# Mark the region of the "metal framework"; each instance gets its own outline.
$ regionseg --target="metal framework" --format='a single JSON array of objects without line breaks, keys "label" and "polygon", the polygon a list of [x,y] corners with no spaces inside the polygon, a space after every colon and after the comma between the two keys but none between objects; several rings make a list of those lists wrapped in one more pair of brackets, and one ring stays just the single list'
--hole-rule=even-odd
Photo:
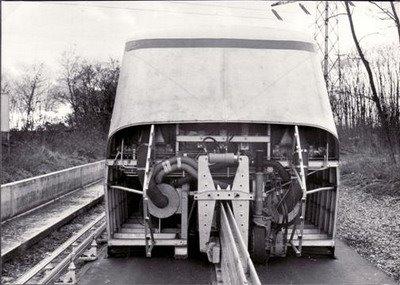
[{"label": "metal framework", "polygon": [[[318,51],[321,57],[321,64],[323,69],[323,73],[327,89],[331,99],[341,82],[341,67],[338,26],[339,22],[338,3],[335,1],[316,1],[314,29],[313,37],[317,45]],[[307,14],[310,15],[310,14],[301,1],[278,1],[270,5],[273,7],[297,2],[302,10]],[[272,8],[274,15],[278,13]],[[282,20],[280,16],[277,19]]]},{"label": "metal framework", "polygon": [[148,211],[148,207],[149,199],[147,195],[147,191],[149,187],[149,185],[151,174],[150,168],[151,158],[151,153],[153,149],[154,137],[155,133],[154,128],[154,124],[152,124],[150,128],[149,139],[147,154],[144,179],[143,188],[143,212],[144,226],[146,253],[146,257],[151,257],[151,252],[154,246],[155,241],[154,240],[154,236],[152,228],[151,222]]},{"label": "metal framework", "polygon": [[210,237],[211,230],[214,219],[214,214],[217,201],[223,200],[227,200],[231,201],[236,220],[240,226],[240,231],[246,247],[248,243],[249,215],[249,209],[250,201],[254,196],[250,194],[249,181],[249,161],[247,156],[240,156],[237,158],[238,166],[232,187],[225,189],[216,188],[209,167],[209,162],[212,163],[207,156],[200,156],[198,160],[198,194],[194,196],[194,199],[198,201],[198,215],[200,231],[200,250],[204,252],[208,252],[211,250],[208,244]]},{"label": "metal framework", "polygon": [[338,16],[338,4],[334,1],[317,1],[316,8],[314,38],[317,44],[319,53],[320,53],[322,60],[323,73],[329,95],[333,97],[333,93],[337,88],[341,81],[340,55],[339,38],[338,25],[339,21]]},{"label": "metal framework", "polygon": [[303,152],[301,147],[299,130],[296,124],[294,133],[295,141],[295,150],[297,154],[298,158],[298,165],[294,166],[293,169],[295,173],[299,183],[302,191],[302,195],[300,207],[300,227],[298,230],[299,232],[297,237],[298,239],[298,247],[295,246],[293,242],[293,237],[296,230],[293,227],[292,233],[290,239],[290,244],[297,255],[301,257],[302,249],[303,235],[305,218],[307,189],[306,186],[306,178],[304,169],[303,156]]}]

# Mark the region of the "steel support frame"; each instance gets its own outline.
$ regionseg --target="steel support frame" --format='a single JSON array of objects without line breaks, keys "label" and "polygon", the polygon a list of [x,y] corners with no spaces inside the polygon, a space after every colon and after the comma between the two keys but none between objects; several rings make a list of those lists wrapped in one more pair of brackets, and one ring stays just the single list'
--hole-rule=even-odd
[{"label": "steel support frame", "polygon": [[[300,222],[299,229],[296,229],[296,223],[294,226],[289,242],[295,252],[297,256],[301,256],[302,252],[303,238],[304,224],[305,220],[306,202],[307,189],[306,186],[306,179],[302,152],[299,129],[296,124],[294,130],[295,146],[295,150],[298,156],[298,165],[292,167],[296,175],[296,178],[298,181],[302,191],[302,196],[300,206],[300,211],[301,213],[299,218]],[[293,242],[294,234],[296,230],[300,232],[297,234],[298,242],[298,246],[296,247]]]},{"label": "steel support frame", "polygon": [[247,248],[248,242],[249,218],[249,213],[250,201],[254,197],[250,194],[249,175],[249,161],[247,156],[238,156],[238,166],[232,186],[225,189],[216,188],[209,167],[208,156],[200,156],[198,160],[198,188],[197,195],[193,198],[198,201],[198,218],[200,251],[204,252],[208,252],[208,244],[210,240],[211,231],[215,217],[216,202],[222,200],[231,201],[234,215],[244,242]]},{"label": "steel support frame", "polygon": [[187,258],[188,254],[187,244],[188,234],[188,202],[189,190],[189,186],[188,184],[184,184],[180,190],[180,200],[181,198],[180,207],[181,220],[180,239],[181,239],[185,241],[185,245],[181,246],[175,246],[174,253],[174,257],[177,259],[182,259]]},{"label": "steel support frame", "polygon": [[[248,143],[252,142],[259,143],[269,143],[270,141],[270,136],[258,136],[240,135],[236,135],[231,138],[228,137],[230,136],[216,135],[212,135],[212,139],[213,138],[218,142],[226,142],[228,141],[234,143]],[[205,139],[210,136],[202,135],[177,135],[176,139],[178,143],[179,142],[204,142]]]},{"label": "steel support frame", "polygon": [[150,169],[151,157],[154,142],[155,130],[154,123],[150,127],[149,138],[146,161],[143,188],[143,213],[145,237],[145,248],[147,257],[151,257],[151,253],[155,243],[154,238],[151,222],[148,209],[148,201],[147,191],[149,187],[150,178],[152,173]]}]

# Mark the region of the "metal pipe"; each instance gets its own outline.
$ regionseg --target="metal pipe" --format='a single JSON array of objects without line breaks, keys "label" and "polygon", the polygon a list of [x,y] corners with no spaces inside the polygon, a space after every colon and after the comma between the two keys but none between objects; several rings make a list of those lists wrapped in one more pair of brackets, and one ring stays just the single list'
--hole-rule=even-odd
[{"label": "metal pipe", "polygon": [[143,195],[143,191],[138,190],[130,188],[119,186],[110,186],[110,188],[117,189],[117,190],[121,190],[129,192],[138,194]]},{"label": "metal pipe", "polygon": [[320,187],[322,188],[318,188],[311,190],[307,191],[306,193],[307,195],[315,193],[322,191],[325,191],[334,190],[334,187]]},{"label": "metal pipe", "polygon": [[209,153],[208,156],[209,163],[216,163],[233,164],[237,163],[238,159],[238,156],[233,153]]},{"label": "metal pipe", "polygon": [[155,181],[157,184],[162,182],[164,177],[169,173],[176,171],[181,169],[185,171],[190,175],[196,178],[197,178],[197,170],[192,167],[192,166],[182,163],[181,165],[177,165],[177,164],[170,165],[168,169],[162,169],[155,177]]},{"label": "metal pipe", "polygon": [[192,167],[196,170],[197,170],[197,161],[189,157],[179,156],[175,157],[173,157],[169,159],[159,163],[154,167],[153,172],[153,176],[156,177],[160,171],[164,168],[164,165],[170,165],[177,164],[178,162],[183,164],[184,163],[191,166]]}]

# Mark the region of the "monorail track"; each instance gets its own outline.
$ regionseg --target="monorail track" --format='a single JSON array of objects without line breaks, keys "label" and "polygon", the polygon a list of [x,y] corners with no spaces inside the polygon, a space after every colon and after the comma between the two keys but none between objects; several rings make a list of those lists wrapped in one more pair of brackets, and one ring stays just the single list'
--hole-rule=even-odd
[{"label": "monorail track", "polygon": [[[2,284],[37,284],[42,283],[41,278],[58,264],[62,259],[68,255],[68,250],[78,246],[74,242],[68,246],[68,242],[75,237],[74,233],[78,232],[83,234],[74,241],[81,243],[84,238],[91,234],[85,230],[90,223],[96,219],[101,215],[101,220],[105,220],[104,213],[102,186],[97,184],[80,189],[53,202],[29,213],[6,222],[2,230]],[[42,270],[41,265],[45,263],[45,270]],[[95,229],[100,225],[96,222]],[[53,256],[54,260],[47,261]],[[106,227],[102,225],[102,231]],[[31,276],[26,281],[27,276]]]},{"label": "monorail track", "polygon": [[73,219],[83,214],[103,201],[104,197],[102,183],[99,181],[95,183],[73,191],[48,203],[40,206],[26,213],[3,222],[2,225],[2,244],[1,257],[3,261],[12,259],[19,255],[24,253],[27,249],[48,236],[53,232],[65,225],[69,224]]},{"label": "monorail track", "polygon": [[52,283],[67,284],[74,284],[77,282],[75,272],[76,267],[75,263],[78,258],[85,261],[92,261],[97,259],[97,244],[96,240],[105,230],[105,214],[103,214],[87,224],[83,228],[55,250],[51,254],[29,270],[14,282],[16,284],[48,284]]},{"label": "monorail track", "polygon": [[[76,268],[75,264],[77,260],[92,261],[97,259],[97,244],[96,240],[105,230],[105,215],[103,214],[87,224],[78,232],[71,237],[48,256],[17,279],[12,283],[19,284],[77,284],[77,278],[75,272]],[[221,229],[220,234],[221,256],[220,263],[215,266],[215,279],[218,284],[261,284],[256,271],[241,235],[239,228],[234,218],[232,210],[228,204],[221,203],[220,211]]]},{"label": "monorail track", "polygon": [[225,203],[221,203],[220,212],[220,233],[221,255],[220,263],[216,265],[217,281],[221,284],[252,284],[257,285],[261,283],[242,237],[238,226],[236,222],[232,211],[229,205]]}]

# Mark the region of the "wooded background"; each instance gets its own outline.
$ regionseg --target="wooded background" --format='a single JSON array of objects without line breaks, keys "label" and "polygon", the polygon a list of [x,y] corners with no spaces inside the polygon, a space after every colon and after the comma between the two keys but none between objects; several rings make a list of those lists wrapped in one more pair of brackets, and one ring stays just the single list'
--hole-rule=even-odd
[{"label": "wooded background", "polygon": [[[391,163],[399,163],[400,142],[400,27],[398,15],[392,0],[383,5],[378,2],[370,2],[371,7],[375,7],[382,20],[390,22],[397,27],[398,34],[393,35],[394,39],[398,38],[395,44],[388,45],[382,42],[374,49],[362,49],[362,39],[357,36],[357,27],[353,25],[352,12],[358,7],[350,7],[348,2],[345,2],[347,20],[354,40],[354,51],[341,56],[339,85],[333,89],[328,91],[334,116],[338,129],[342,152],[365,152],[385,156]],[[16,130],[29,131],[55,131],[64,129],[97,132],[107,135],[119,74],[119,61],[110,58],[108,62],[98,62],[81,57],[73,50],[69,50],[60,55],[58,72],[56,76],[42,63],[26,66],[21,76],[14,78],[4,72],[1,84],[1,94],[8,94],[10,101],[11,126]],[[58,111],[61,105],[70,110],[63,118],[56,120],[50,114]]]}]

